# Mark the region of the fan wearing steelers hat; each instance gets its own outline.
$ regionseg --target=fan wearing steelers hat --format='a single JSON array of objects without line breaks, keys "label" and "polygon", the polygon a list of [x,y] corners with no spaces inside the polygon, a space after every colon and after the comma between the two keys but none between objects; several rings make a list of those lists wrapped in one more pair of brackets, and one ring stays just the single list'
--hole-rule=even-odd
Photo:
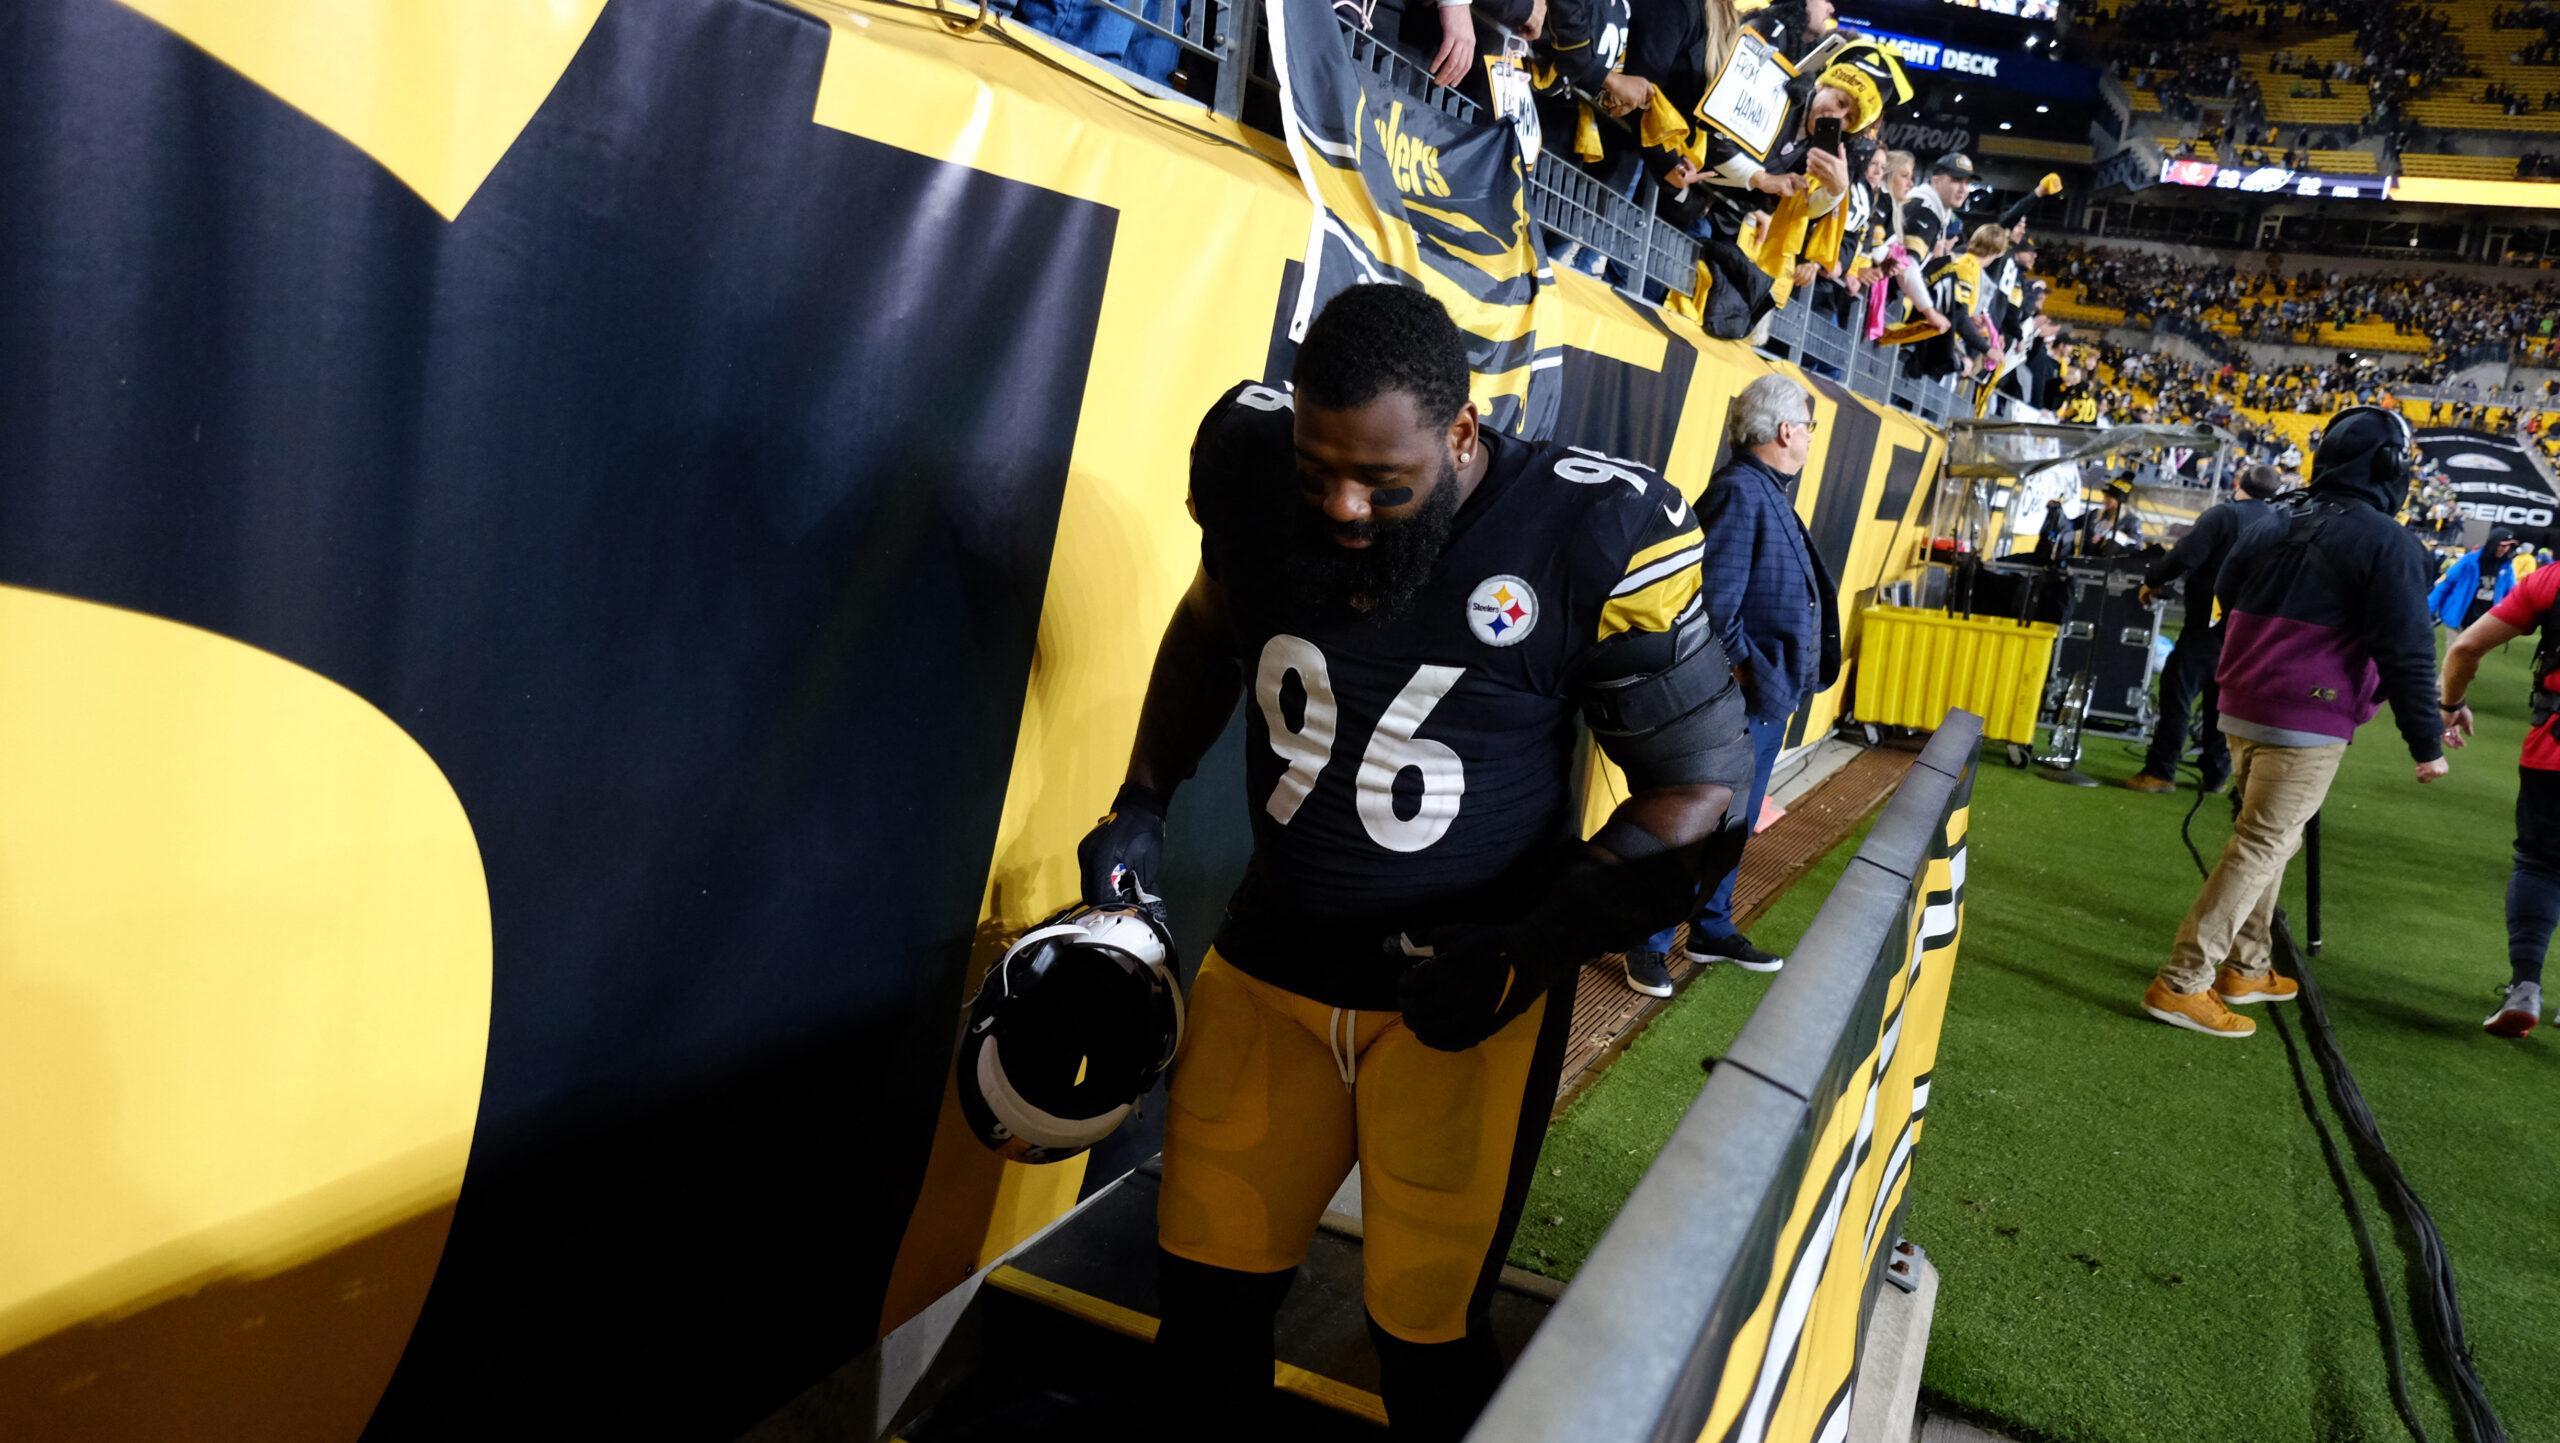
[{"label": "fan wearing steelers hat", "polygon": [[1847,140],[1875,131],[1891,106],[1907,103],[1913,93],[1896,57],[1873,41],[1855,40],[1839,50],[1831,63],[1817,73],[1809,96],[1798,106],[1786,139],[1771,151],[1769,171],[1803,174],[1804,187],[1779,197],[1743,192],[1743,204],[1764,213],[1765,218],[1742,223],[1740,242],[1773,281],[1773,304],[1782,306],[1795,286],[1808,283],[1815,272],[1837,275],[1841,270],[1848,199],[1855,185],[1845,157]]}]

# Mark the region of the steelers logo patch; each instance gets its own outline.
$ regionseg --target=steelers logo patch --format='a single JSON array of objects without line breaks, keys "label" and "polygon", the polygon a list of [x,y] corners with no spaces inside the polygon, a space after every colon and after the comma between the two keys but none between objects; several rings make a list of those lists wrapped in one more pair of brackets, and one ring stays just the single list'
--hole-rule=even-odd
[{"label": "steelers logo patch", "polygon": [[1472,591],[1467,603],[1467,622],[1477,638],[1492,646],[1505,647],[1521,642],[1533,631],[1539,616],[1539,604],[1528,584],[1516,576],[1498,575],[1484,580]]}]

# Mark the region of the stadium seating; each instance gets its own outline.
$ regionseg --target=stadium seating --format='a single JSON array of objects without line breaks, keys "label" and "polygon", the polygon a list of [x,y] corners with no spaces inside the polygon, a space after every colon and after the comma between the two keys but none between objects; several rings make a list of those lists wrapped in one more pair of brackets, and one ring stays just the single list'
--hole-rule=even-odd
[{"label": "stadium seating", "polygon": [[[2522,64],[2509,58],[2537,32],[2493,27],[2491,19],[2501,0],[2455,0],[2434,8],[2459,38],[2479,75],[2451,79],[2437,86],[2433,94],[2409,104],[2409,117],[2426,128],[2518,133],[2560,133],[2560,112],[2538,107],[2544,92],[2560,87],[2560,65]],[[2521,115],[2508,116],[2503,107],[2476,98],[2491,83],[2502,84],[2523,95],[2537,107]]]},{"label": "stadium seating", "polygon": [[2044,308],[2045,313],[2061,320],[2105,327],[2117,327],[2127,324],[2127,314],[2121,308],[2096,304],[2086,300],[2076,285],[2058,280],[2051,282]]},{"label": "stadium seating", "polygon": [[2405,152],[2400,156],[2401,174],[2420,177],[2488,180],[2515,180],[2518,161],[2516,156],[2472,156]]},{"label": "stadium seating", "polygon": [[[2330,349],[2345,349],[2400,354],[2426,354],[2435,347],[2426,335],[2400,333],[2384,320],[2365,318],[2342,328],[2327,325],[2297,328],[2290,333],[2292,343]],[[2052,282],[2044,307],[2046,313],[2066,322],[2104,327],[2120,327],[2129,323],[2128,313],[2122,308],[2090,301],[2075,284],[2058,280]],[[2214,307],[2199,318],[2215,332],[2238,339],[2244,332],[2229,310]]]},{"label": "stadium seating", "polygon": [[[2457,0],[2430,8],[2448,24],[2477,73],[2446,79],[2406,107],[2409,119],[2427,129],[2519,134],[2560,133],[2560,109],[2541,108],[2542,96],[2560,87],[2560,64],[2527,64],[2510,58],[2539,32],[2494,26],[2490,21],[2501,0]],[[2371,117],[2371,88],[2361,81],[2329,81],[2329,96],[2291,94],[2297,82],[2316,90],[2318,83],[2269,69],[2270,58],[2360,63],[2363,57],[2355,32],[2343,28],[2312,35],[2290,25],[2250,32],[2252,39],[2235,46],[2243,72],[2260,86],[2267,122],[2281,129],[2360,126]],[[2134,112],[2144,115],[2163,113],[2159,86],[2176,78],[2175,70],[2127,71],[2122,75]],[[2479,98],[2494,83],[2524,96],[2534,108],[2511,117],[2502,105]],[[2226,11],[2256,13],[2263,7],[2223,0]],[[2109,18],[2101,14],[2090,16],[2092,27],[2106,27]]]},{"label": "stadium seating", "polygon": [[2360,81],[2330,81],[2332,95],[2296,97],[2289,93],[2298,82],[2316,90],[2317,82],[2305,81],[2293,74],[2269,71],[2269,59],[2279,53],[2294,61],[2313,60],[2326,64],[2338,61],[2361,62],[2360,52],[2352,33],[2341,32],[2310,41],[2262,42],[2241,48],[2244,70],[2260,84],[2266,118],[2275,127],[2360,125],[2372,111],[2369,87]]}]

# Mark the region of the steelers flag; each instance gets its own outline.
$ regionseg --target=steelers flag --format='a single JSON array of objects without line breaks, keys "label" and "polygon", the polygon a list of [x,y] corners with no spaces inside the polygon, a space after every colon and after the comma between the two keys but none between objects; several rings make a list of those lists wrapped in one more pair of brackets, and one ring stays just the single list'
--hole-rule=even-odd
[{"label": "steelers flag", "polygon": [[1381,40],[1347,33],[1330,6],[1265,0],[1274,61],[1282,89],[1285,136],[1314,211],[1300,286],[1289,313],[1288,340],[1296,343],[1327,298],[1354,284],[1415,284],[1442,302],[1469,339],[1475,399],[1491,424],[1513,434],[1544,436],[1557,411],[1560,351],[1538,345],[1538,310],[1553,281],[1527,210],[1528,167],[1514,126],[1494,118],[1459,119],[1417,99],[1400,78],[1428,85],[1410,66],[1362,64]]}]

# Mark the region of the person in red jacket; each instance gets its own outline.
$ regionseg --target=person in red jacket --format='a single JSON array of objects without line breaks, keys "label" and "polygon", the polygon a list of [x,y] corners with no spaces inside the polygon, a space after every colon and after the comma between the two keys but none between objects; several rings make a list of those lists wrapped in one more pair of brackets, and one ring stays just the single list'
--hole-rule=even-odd
[{"label": "person in red jacket", "polygon": [[[2541,1022],[2541,972],[2555,924],[2560,924],[2560,736],[2555,736],[2554,717],[2560,715],[2560,661],[2547,634],[2536,650],[2532,723],[2521,748],[2513,866],[2505,898],[2511,975],[2498,1008],[2484,1021],[2484,1030],[2501,1037],[2524,1038]],[[2474,725],[2467,697],[2481,659],[2491,650],[2544,626],[2560,596],[2560,566],[2537,568],[2454,640],[2444,661],[2440,683],[2446,720],[2445,745],[2458,749],[2467,743]]]}]

